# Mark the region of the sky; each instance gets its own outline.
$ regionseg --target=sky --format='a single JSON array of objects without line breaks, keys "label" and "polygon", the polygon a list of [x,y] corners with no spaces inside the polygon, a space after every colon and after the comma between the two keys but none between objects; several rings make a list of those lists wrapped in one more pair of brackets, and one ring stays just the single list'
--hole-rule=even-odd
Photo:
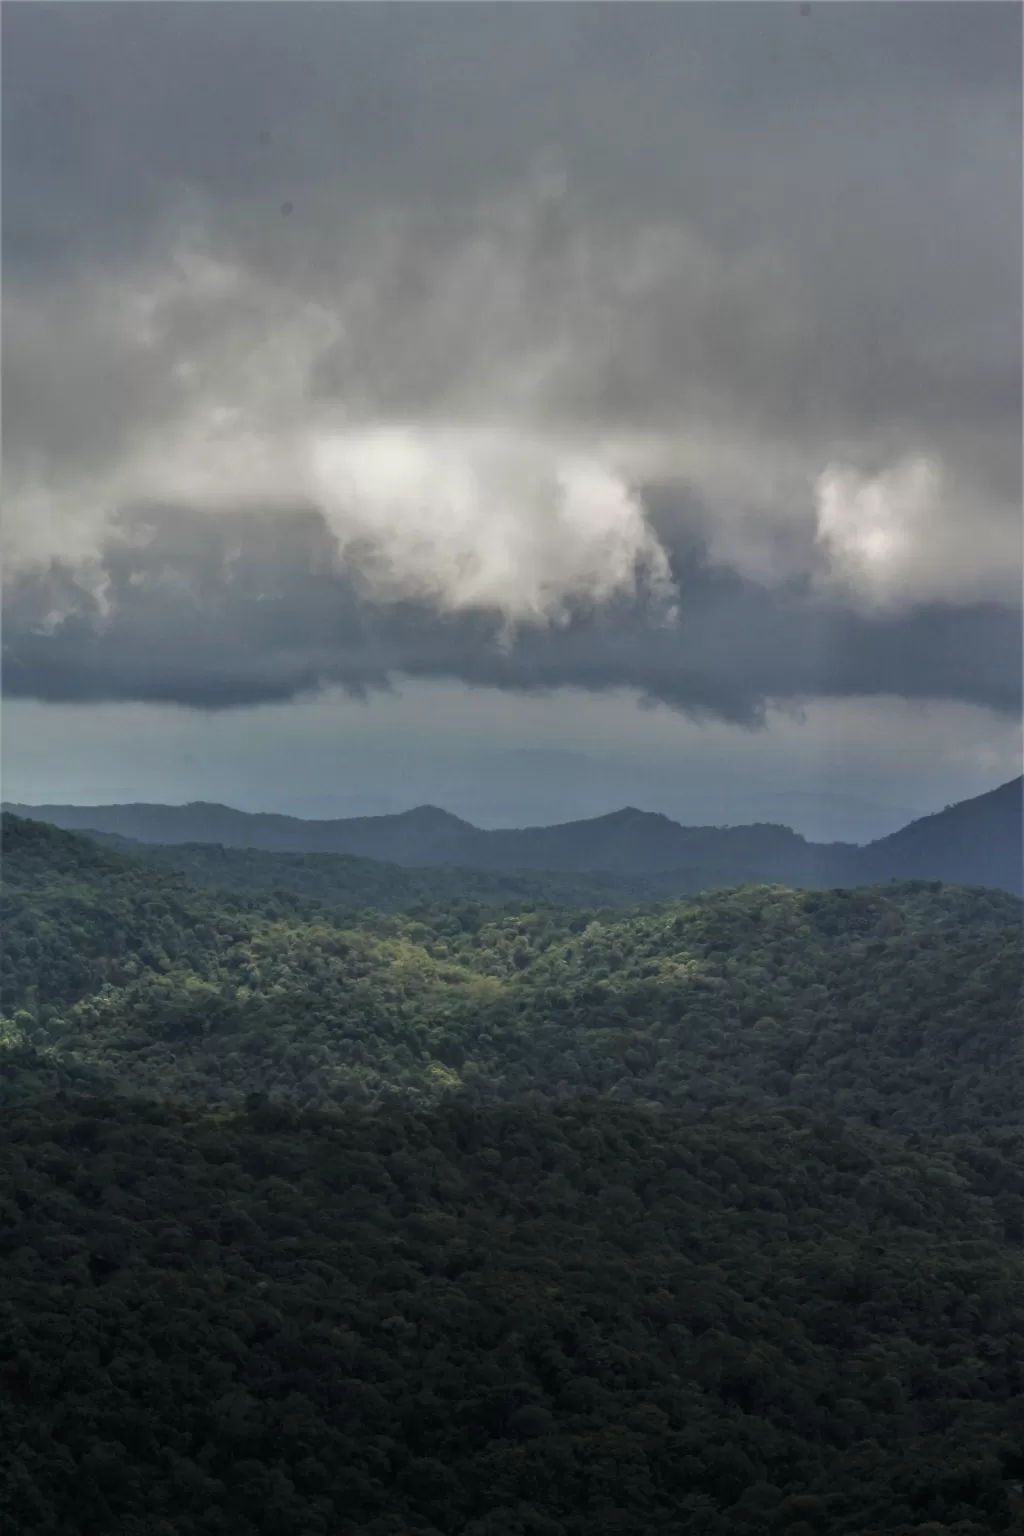
[{"label": "sky", "polygon": [[694,821],[784,820],[810,835],[868,838],[1021,771],[1021,9],[1009,4],[386,5],[9,3],[3,9],[3,797],[22,802],[210,799],[307,815],[358,814],[436,802],[489,826],[567,819],[632,803]]}]

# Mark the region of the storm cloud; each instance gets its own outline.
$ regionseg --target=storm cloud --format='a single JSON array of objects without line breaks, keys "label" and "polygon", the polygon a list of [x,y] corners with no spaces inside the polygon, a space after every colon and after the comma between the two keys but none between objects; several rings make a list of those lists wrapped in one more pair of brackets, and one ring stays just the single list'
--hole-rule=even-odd
[{"label": "storm cloud", "polygon": [[215,513],[153,508],[121,523],[119,542],[108,549],[99,586],[83,589],[71,568],[57,566],[22,579],[13,590],[6,615],[12,637],[4,670],[7,693],[62,702],[136,699],[213,709],[276,701],[336,684],[357,695],[387,687],[393,677],[445,678],[507,689],[624,688],[689,711],[755,725],[767,700],[890,693],[924,699],[956,699],[1012,713],[1020,706],[1020,631],[1013,612],[996,604],[918,604],[909,614],[865,614],[824,601],[807,583],[768,587],[710,562],[698,541],[680,542],[671,559],[672,578],[688,596],[679,613],[658,620],[649,607],[628,600],[597,602],[558,621],[521,623],[511,633],[500,615],[482,610],[441,614],[433,604],[405,598],[385,605],[347,572],[327,524],[316,512]]},{"label": "storm cloud", "polygon": [[8,5],[4,17],[4,203],[5,691],[48,700],[154,699],[216,710],[341,685],[358,694],[406,677],[449,677],[511,689],[627,688],[685,709],[754,723],[770,701],[873,693],[968,701],[1011,713],[1020,708],[1021,200],[1020,10],[1010,5],[569,7],[320,7],[243,4],[228,6]]}]

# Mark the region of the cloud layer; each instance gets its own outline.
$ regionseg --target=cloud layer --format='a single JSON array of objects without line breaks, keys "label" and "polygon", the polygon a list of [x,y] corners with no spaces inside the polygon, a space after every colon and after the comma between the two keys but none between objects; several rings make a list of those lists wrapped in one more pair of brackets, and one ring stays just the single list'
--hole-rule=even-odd
[{"label": "cloud layer", "polygon": [[325,520],[316,512],[213,513],[153,508],[121,523],[118,538],[105,551],[101,582],[84,583],[70,567],[53,567],[16,583],[4,614],[12,640],[4,669],[7,693],[61,701],[150,700],[212,709],[280,700],[334,683],[356,694],[388,686],[391,677],[444,678],[509,689],[628,688],[687,710],[756,724],[767,700],[892,693],[920,699],[956,699],[1011,713],[1019,708],[1020,623],[1011,609],[995,604],[926,604],[905,613],[864,613],[822,599],[810,587],[767,587],[710,562],[699,543],[679,544],[671,555],[672,578],[686,599],[670,622],[652,622],[649,609],[629,596],[574,610],[559,622],[522,621],[512,629],[494,609],[441,610],[427,596],[385,602],[337,561],[336,543]]},{"label": "cloud layer", "polygon": [[683,707],[755,720],[768,699],[885,691],[1019,708],[1021,151],[1020,14],[1014,7],[922,4],[912,7],[648,7],[459,8],[11,6],[4,22],[5,689],[44,698],[150,698],[221,708],[339,683],[359,691],[403,675],[451,676],[513,688],[626,685]]}]

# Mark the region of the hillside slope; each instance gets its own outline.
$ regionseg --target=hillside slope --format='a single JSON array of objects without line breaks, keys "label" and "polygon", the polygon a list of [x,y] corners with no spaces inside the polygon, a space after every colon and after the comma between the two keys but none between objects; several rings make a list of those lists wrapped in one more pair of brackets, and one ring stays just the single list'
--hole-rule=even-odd
[{"label": "hillside slope", "polygon": [[283,853],[205,843],[156,844],[139,842],[110,833],[90,831],[84,835],[130,857],[183,873],[192,885],[242,892],[284,889],[345,910],[409,911],[420,906],[466,901],[498,906],[547,903],[576,907],[627,906],[702,889],[698,875],[686,872],[631,876],[585,871],[512,871],[476,869],[450,865],[406,866],[347,854]]},{"label": "hillside slope", "polygon": [[259,1090],[304,1106],[405,1098],[425,1103],[459,1093],[487,1103],[527,1094],[569,1099],[593,1092],[664,1107],[791,1102],[907,1129],[961,1129],[1021,1122],[1024,1106],[1020,989],[1020,902],[1004,893],[916,883],[850,891],[804,892],[758,887],[671,902],[649,909],[596,914],[544,907],[504,914],[470,904],[354,919],[279,892],[255,898],[189,888],[178,874],[157,870],[44,824],[8,818],[4,826],[3,981],[8,1099],[98,1076],[111,1087],[208,1103],[231,1102]]},{"label": "hillside slope", "polygon": [[1019,900],[1003,892],[915,881],[844,892],[753,887],[620,912],[430,904],[414,914],[348,913],[279,889],[250,894],[190,886],[183,874],[38,821],[3,817],[3,1014],[0,1039],[0,1528],[28,1536],[285,1536],[679,1536],[948,1536],[1018,1532],[1024,1519],[1024,1127]]},{"label": "hillside slope", "polygon": [[1024,888],[1024,845],[1022,829],[1022,806],[1024,802],[1024,778],[1017,778],[986,794],[953,805],[938,813],[917,820],[887,837],[870,844],[857,856],[857,869],[863,880],[934,878],[965,884],[983,884],[1021,893]]},{"label": "hillside slope", "polygon": [[53,805],[36,807],[5,805],[4,809],[71,830],[95,830],[117,834],[137,841],[170,844],[185,842],[219,843],[226,847],[257,848],[275,852],[344,853],[401,864],[427,865],[471,861],[450,858],[450,851],[478,830],[443,811],[428,805],[392,816],[319,821],[267,813],[249,813],[213,803],[196,802],[186,805],[137,804],[87,807]]}]

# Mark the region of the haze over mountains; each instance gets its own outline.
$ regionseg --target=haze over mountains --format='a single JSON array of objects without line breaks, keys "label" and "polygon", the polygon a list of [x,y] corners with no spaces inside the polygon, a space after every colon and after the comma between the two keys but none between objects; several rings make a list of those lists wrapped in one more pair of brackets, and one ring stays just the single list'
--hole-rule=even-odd
[{"label": "haze over mountains", "polygon": [[595,872],[624,877],[678,876],[680,890],[757,882],[809,887],[868,884],[890,879],[925,878],[1022,891],[1022,778],[1017,778],[990,792],[915,821],[894,834],[861,847],[844,843],[815,844],[785,826],[684,827],[663,815],[627,808],[609,815],[547,827],[485,831],[438,807],[423,806],[397,815],[322,821],[267,814],[251,814],[216,804],[80,806],[6,806],[13,813],[62,827],[160,845],[207,844],[279,854],[345,854],[407,867],[454,866],[469,870]]},{"label": "haze over mountains", "polygon": [[[976,794],[1014,770],[994,770],[978,781],[935,784],[922,801],[919,782],[881,783],[848,768],[842,776],[808,769],[778,769],[769,751],[757,758],[753,743],[744,741],[748,756],[739,753],[727,769],[719,760],[710,765],[692,748],[680,773],[679,758],[654,742],[648,752],[526,747],[495,751],[461,745],[442,760],[428,750],[377,752],[348,743],[333,770],[291,789],[277,780],[271,763],[260,762],[261,782],[247,780],[244,801],[232,791],[230,773],[222,763],[218,776],[201,781],[191,778],[171,787],[157,778],[141,780],[130,794],[115,775],[103,791],[85,781],[74,790],[50,788],[26,774],[17,790],[12,779],[9,799],[55,802],[117,803],[136,799],[151,802],[206,800],[315,820],[381,816],[401,813],[417,802],[445,807],[476,827],[513,829],[597,818],[629,805],[660,812],[684,826],[767,822],[791,826],[811,841],[864,843],[889,834],[935,806]],[[761,769],[754,774],[751,753]]]}]

